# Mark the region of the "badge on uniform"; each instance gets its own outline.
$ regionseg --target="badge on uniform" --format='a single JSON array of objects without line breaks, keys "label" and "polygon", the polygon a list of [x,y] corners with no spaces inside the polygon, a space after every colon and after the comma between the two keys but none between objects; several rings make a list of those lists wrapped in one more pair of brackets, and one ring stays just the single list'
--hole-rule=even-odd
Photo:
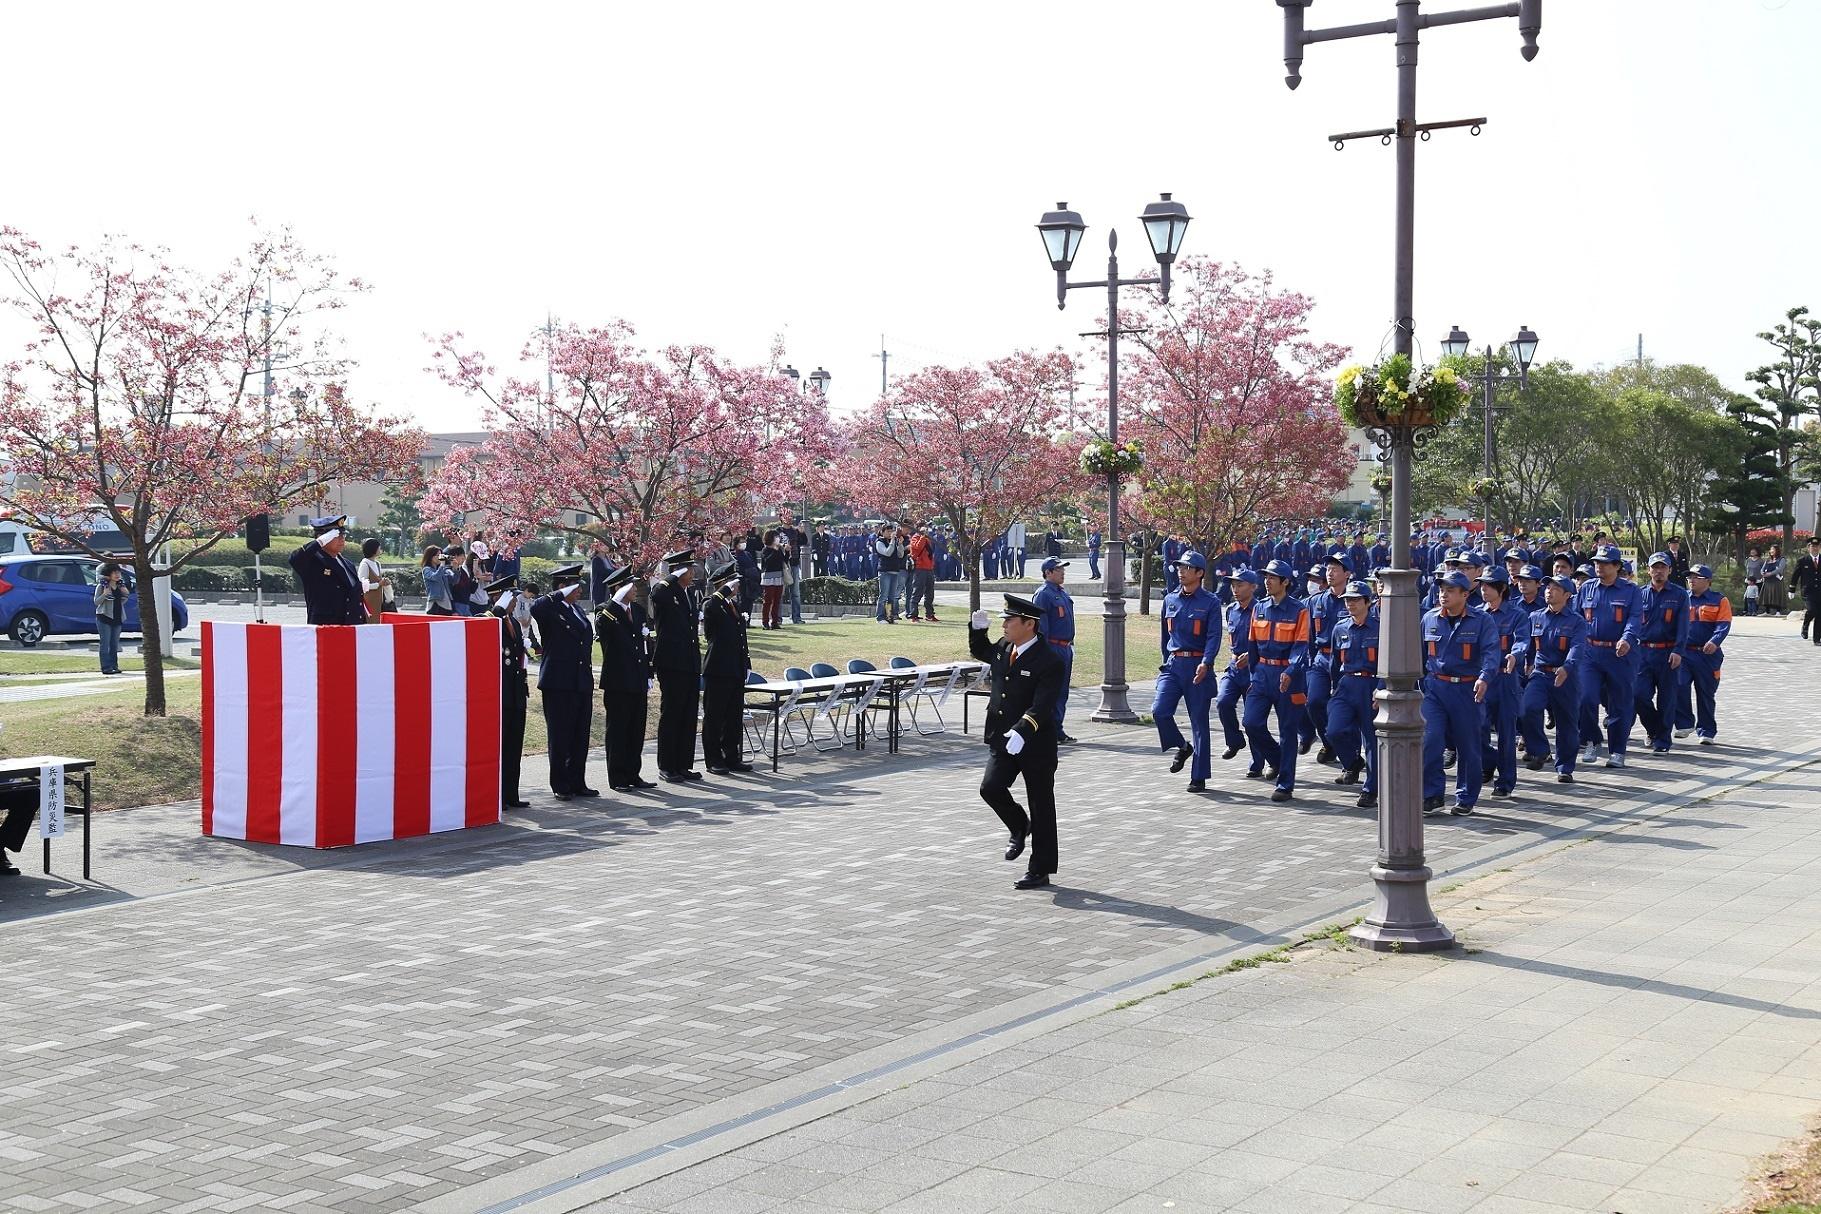
[{"label": "badge on uniform", "polygon": [[1027,669],[1019,672],[1023,677],[1031,677],[1031,671]]}]

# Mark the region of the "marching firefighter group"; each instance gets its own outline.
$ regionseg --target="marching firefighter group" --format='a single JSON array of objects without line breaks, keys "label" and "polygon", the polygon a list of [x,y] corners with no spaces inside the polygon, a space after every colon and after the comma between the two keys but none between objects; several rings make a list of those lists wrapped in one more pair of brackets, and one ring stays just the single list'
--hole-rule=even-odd
[{"label": "marching firefighter group", "polygon": [[[1643,580],[1635,580],[1617,547],[1601,544],[1579,568],[1563,558],[1552,575],[1514,554],[1501,567],[1479,551],[1452,549],[1425,580],[1421,629],[1424,811],[1471,815],[1487,783],[1496,797],[1514,793],[1520,764],[1534,772],[1552,768],[1559,783],[1571,783],[1578,765],[1626,766],[1634,724],[1641,724],[1650,750],[1661,752],[1692,732],[1706,745],[1717,735],[1715,701],[1732,610],[1706,565],[1687,566],[1686,587],[1671,579],[1678,563],[1672,553],[1654,553]],[[1377,579],[1357,577],[1354,555],[1336,549],[1303,578],[1285,559],[1228,566],[1226,596],[1207,589],[1208,561],[1192,549],[1175,557],[1176,588],[1163,601],[1160,675],[1152,713],[1173,773],[1192,763],[1188,790],[1202,791],[1211,771],[1211,712],[1220,722],[1226,760],[1247,756],[1246,777],[1272,783],[1274,802],[1294,797],[1298,757],[1320,743],[1316,761],[1338,765],[1337,784],[1360,784],[1359,807],[1377,804],[1375,692],[1383,687]],[[1185,705],[1191,733],[1186,739],[1174,718]]]}]

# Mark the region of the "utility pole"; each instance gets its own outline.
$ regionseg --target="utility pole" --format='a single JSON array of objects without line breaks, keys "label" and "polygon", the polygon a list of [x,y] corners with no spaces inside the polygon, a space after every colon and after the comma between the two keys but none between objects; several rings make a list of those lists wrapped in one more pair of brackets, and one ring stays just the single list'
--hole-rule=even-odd
[{"label": "utility pole", "polygon": [[881,350],[873,356],[881,361],[881,399],[888,394],[888,366],[890,355],[885,343],[885,335],[881,333]]},{"label": "utility pole", "polygon": [[1637,362],[1640,369],[1644,367],[1643,335],[1641,332],[1637,339]]}]

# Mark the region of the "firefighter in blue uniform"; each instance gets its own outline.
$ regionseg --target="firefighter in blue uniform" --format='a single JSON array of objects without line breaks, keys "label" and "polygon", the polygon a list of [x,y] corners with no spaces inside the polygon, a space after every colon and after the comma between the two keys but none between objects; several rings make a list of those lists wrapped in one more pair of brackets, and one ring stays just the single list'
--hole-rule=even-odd
[{"label": "firefighter in blue uniform", "polygon": [[1255,570],[1261,570],[1272,557],[1273,540],[1268,530],[1261,534],[1251,551],[1251,567]]},{"label": "firefighter in blue uniform", "polygon": [[1294,568],[1299,571],[1308,569],[1313,561],[1325,555],[1325,549],[1319,555],[1310,539],[1308,529],[1300,529],[1291,545],[1290,561]]},{"label": "firefighter in blue uniform", "polygon": [[1649,557],[1649,582],[1639,589],[1640,613],[1639,636],[1641,655],[1636,684],[1635,706],[1638,718],[1650,740],[1653,751],[1666,752],[1672,747],[1672,730],[1680,697],[1681,669],[1689,635],[1689,592],[1670,579],[1676,564],[1668,553],[1658,552]]},{"label": "firefighter in blue uniform", "polygon": [[1709,745],[1717,735],[1716,696],[1723,658],[1722,646],[1730,632],[1732,611],[1729,598],[1712,589],[1713,570],[1709,566],[1699,564],[1689,567],[1689,627],[1680,671],[1681,683],[1676,723],[1678,736],[1685,736],[1687,730],[1694,729],[1701,745]]},{"label": "firefighter in blue uniform", "polygon": [[1369,564],[1372,569],[1388,567],[1390,555],[1388,544],[1388,538],[1385,533],[1380,532],[1376,534],[1375,542],[1369,550]]},{"label": "firefighter in blue uniform", "polygon": [[1346,555],[1334,554],[1325,559],[1325,587],[1306,599],[1310,614],[1312,651],[1307,679],[1307,710],[1301,732],[1299,753],[1306,753],[1315,739],[1320,738],[1321,747],[1316,756],[1317,763],[1331,763],[1337,755],[1326,730],[1329,698],[1333,688],[1328,660],[1332,653],[1332,634],[1337,623],[1348,615],[1348,610],[1342,599],[1352,571]]},{"label": "firefighter in blue uniform", "polygon": [[1040,631],[1064,667],[1063,689],[1057,700],[1055,722],[1058,743],[1066,744],[1077,741],[1063,729],[1072,674],[1076,616],[1071,597],[1064,587],[1065,572],[1068,562],[1050,556],[1040,566],[1044,581],[1031,600],[1043,611]]},{"label": "firefighter in blue uniform", "polygon": [[1180,586],[1179,571],[1177,567],[1179,558],[1186,552],[1186,546],[1173,535],[1163,539],[1160,551],[1164,567],[1165,589],[1167,594],[1175,592]]},{"label": "firefighter in blue uniform", "polygon": [[1424,813],[1437,813],[1445,807],[1444,749],[1457,752],[1455,815],[1471,814],[1482,786],[1480,709],[1501,664],[1497,626],[1484,611],[1467,604],[1472,583],[1463,571],[1452,570],[1437,578],[1441,604],[1425,613],[1421,631],[1425,669],[1422,710],[1424,725]]},{"label": "firefighter in blue uniform", "polygon": [[1324,662],[1330,673],[1333,689],[1326,708],[1327,739],[1343,769],[1335,783],[1346,784],[1357,783],[1363,770],[1364,784],[1355,805],[1369,809],[1377,803],[1377,769],[1375,715],[1375,693],[1380,685],[1377,669],[1380,619],[1369,588],[1363,580],[1349,583],[1340,596],[1348,614],[1336,624],[1331,635],[1332,653]]},{"label": "firefighter in blue uniform", "polygon": [[1606,735],[1609,751],[1605,766],[1621,769],[1625,764],[1626,744],[1634,722],[1641,604],[1637,585],[1619,579],[1622,557],[1616,545],[1604,544],[1595,549],[1593,562],[1595,574],[1579,587],[1574,606],[1589,626],[1587,642],[1591,648],[1579,671],[1581,696],[1580,723],[1583,745],[1580,762],[1588,766],[1601,756],[1601,710],[1604,706],[1608,723]]},{"label": "firefighter in blue uniform", "polygon": [[[1247,740],[1239,718],[1250,681],[1251,673],[1246,645],[1249,636],[1252,608],[1264,578],[1256,569],[1241,568],[1232,577],[1229,588],[1234,600],[1224,608],[1225,634],[1230,643],[1230,660],[1220,679],[1216,700],[1216,710],[1222,727],[1225,744],[1223,759],[1231,759],[1247,746]],[[1248,776],[1262,772],[1262,756],[1254,751]]]},{"label": "firefighter in blue uniform", "polygon": [[[1311,626],[1308,607],[1288,594],[1294,572],[1286,561],[1273,560],[1264,567],[1266,598],[1254,603],[1247,642],[1248,664],[1254,672],[1246,697],[1243,724],[1256,756],[1262,756],[1268,769],[1261,777],[1275,780],[1272,801],[1289,801],[1293,795],[1301,720],[1305,712],[1307,668],[1310,660]],[[1274,712],[1277,720],[1277,736],[1270,735],[1269,722]]]},{"label": "firefighter in blue uniform", "polygon": [[1501,662],[1482,705],[1482,778],[1492,783],[1494,796],[1508,796],[1513,792],[1517,778],[1517,748],[1521,695],[1519,666],[1531,633],[1529,615],[1511,596],[1505,570],[1490,566],[1477,578],[1485,603],[1484,610],[1497,626]]},{"label": "firefighter in blue uniform", "polygon": [[[1528,670],[1521,703],[1520,724],[1525,743],[1526,767],[1539,771],[1553,759],[1558,783],[1571,783],[1576,763],[1580,729],[1580,666],[1586,659],[1587,621],[1571,607],[1577,592],[1571,577],[1555,576],[1544,581],[1545,608],[1531,613],[1527,654]],[[1546,710],[1556,726],[1553,755],[1544,727]]]},{"label": "firefighter in blue uniform", "polygon": [[[1212,671],[1220,648],[1220,603],[1202,584],[1207,562],[1201,553],[1187,550],[1179,557],[1180,588],[1165,595],[1161,629],[1162,661],[1152,709],[1162,750],[1175,752],[1170,771],[1178,773],[1193,755],[1189,791],[1203,791],[1211,770],[1209,709],[1215,687]],[[1178,703],[1186,703],[1193,744],[1186,742],[1174,718]]]},{"label": "firefighter in blue uniform", "polygon": [[1546,608],[1541,585],[1546,574],[1535,564],[1525,564],[1520,568],[1515,581],[1517,588],[1516,600],[1519,607],[1523,609],[1527,615]]}]

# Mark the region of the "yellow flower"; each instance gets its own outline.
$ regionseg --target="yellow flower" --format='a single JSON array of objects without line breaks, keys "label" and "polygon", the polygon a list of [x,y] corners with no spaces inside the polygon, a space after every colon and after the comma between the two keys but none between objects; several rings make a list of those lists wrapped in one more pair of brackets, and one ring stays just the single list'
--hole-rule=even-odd
[{"label": "yellow flower", "polygon": [[1363,371],[1363,367],[1356,365],[1345,368],[1338,377],[1338,386],[1345,388],[1352,384],[1359,378]]}]

